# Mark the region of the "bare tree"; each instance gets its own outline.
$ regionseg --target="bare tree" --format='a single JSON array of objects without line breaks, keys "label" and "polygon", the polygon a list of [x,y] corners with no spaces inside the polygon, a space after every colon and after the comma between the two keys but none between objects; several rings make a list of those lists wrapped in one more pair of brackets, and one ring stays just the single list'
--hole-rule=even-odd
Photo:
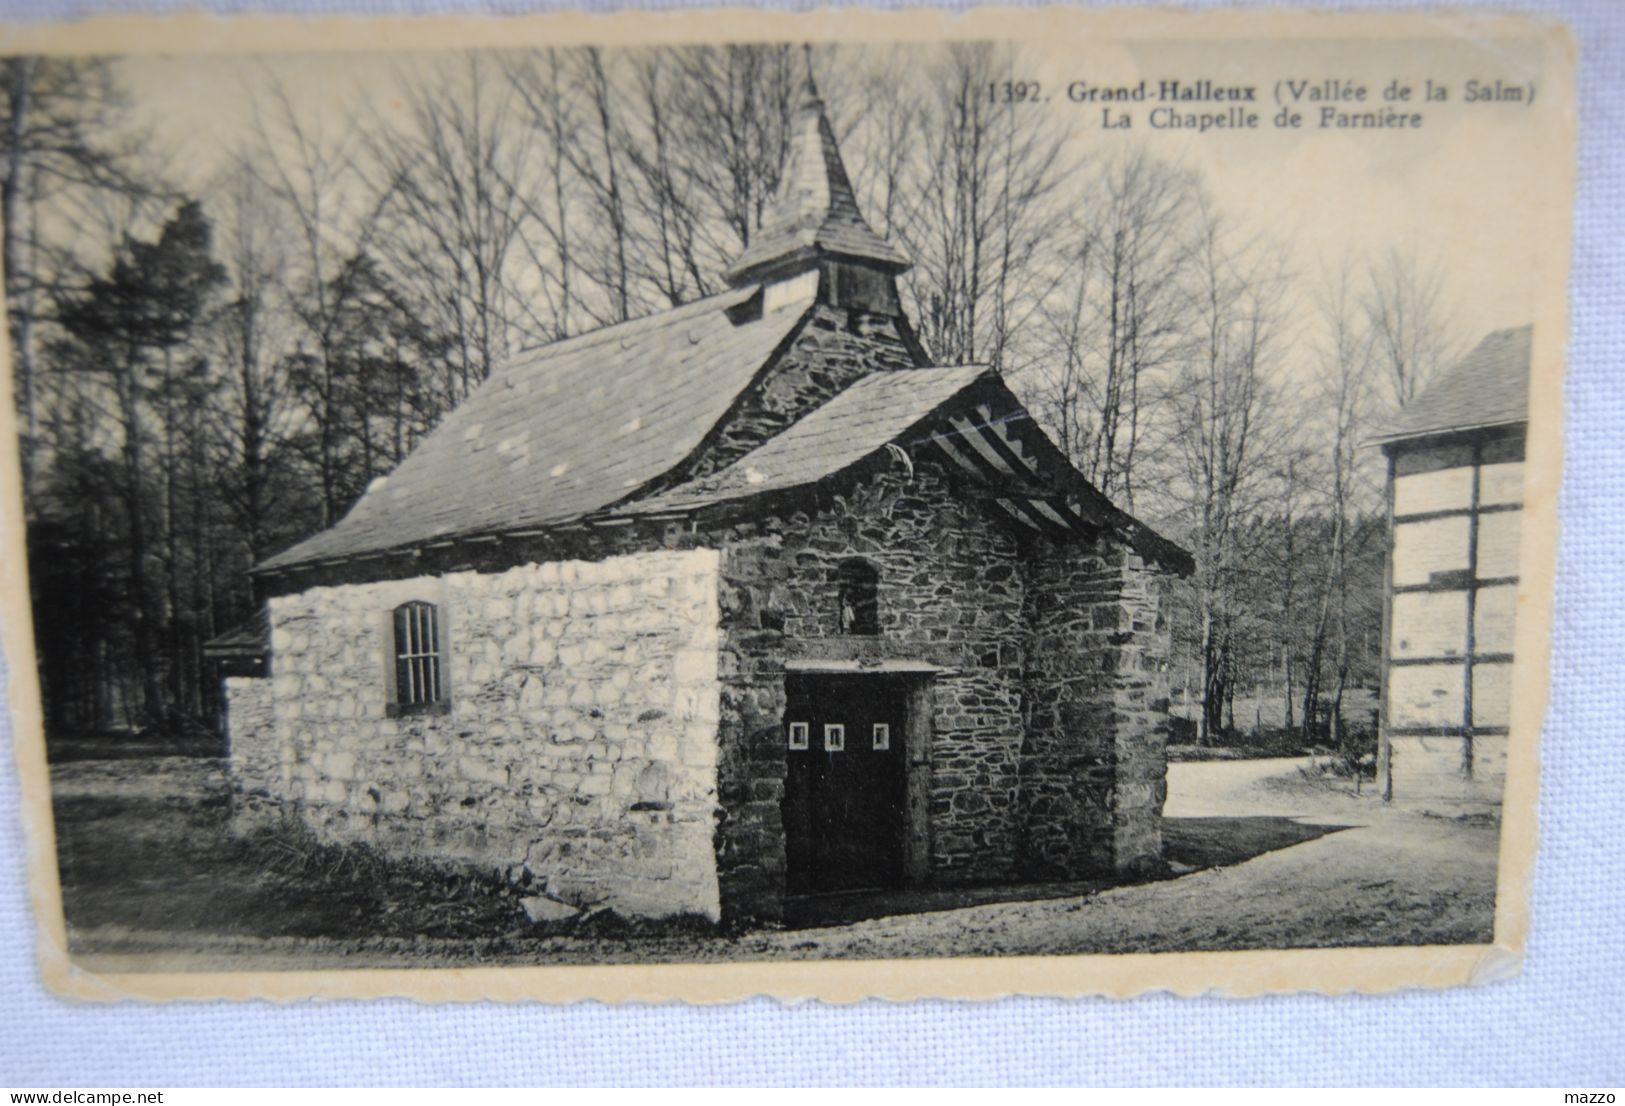
[{"label": "bare tree", "polygon": [[213,436],[220,450],[221,484],[227,509],[243,539],[249,562],[256,562],[271,551],[272,486],[277,447],[292,433],[293,391],[285,369],[294,327],[285,293],[290,268],[286,218],[259,170],[241,155],[215,183],[211,204],[228,292],[212,320],[210,343],[222,385],[213,407],[215,418]]},{"label": "bare tree", "polygon": [[1172,411],[1171,457],[1176,495],[1183,501],[1196,567],[1193,584],[1202,674],[1202,709],[1198,722],[1198,739],[1207,743],[1223,726],[1223,707],[1234,689],[1237,597],[1245,560],[1241,541],[1264,488],[1273,452],[1282,439],[1282,428],[1269,420],[1275,397],[1269,381],[1280,324],[1279,309],[1283,278],[1277,260],[1236,239],[1235,231],[1204,196],[1200,205],[1190,288],[1194,313],[1192,339],[1169,400]]},{"label": "bare tree", "polygon": [[1279,625],[1281,640],[1283,697],[1284,705],[1283,719],[1285,728],[1291,730],[1294,726],[1294,684],[1296,653],[1293,631],[1296,623],[1297,586],[1299,582],[1298,562],[1300,554],[1297,537],[1298,502],[1301,491],[1301,458],[1289,454],[1282,472],[1282,492],[1281,501],[1282,519],[1280,553]]},{"label": "bare tree", "polygon": [[787,44],[678,47],[667,55],[672,74],[672,136],[682,158],[684,178],[705,205],[712,228],[704,242],[712,255],[724,264],[749,243],[777,189],[789,138],[789,126],[803,78],[799,53]]},{"label": "bare tree", "polygon": [[529,129],[538,143],[536,180],[539,187],[517,189],[515,193],[537,232],[519,237],[533,275],[535,294],[524,301],[537,304],[528,313],[528,338],[546,343],[574,333],[576,317],[589,314],[579,279],[581,242],[588,234],[578,214],[583,186],[571,167],[570,146],[579,139],[579,111],[570,90],[574,87],[568,51],[550,48],[539,51],[501,56],[503,68],[521,106],[519,125]]},{"label": "bare tree", "polygon": [[1392,402],[1400,408],[1409,404],[1453,351],[1452,322],[1447,306],[1443,273],[1438,265],[1422,261],[1414,249],[1405,250],[1395,247],[1369,265],[1363,307],[1372,335],[1374,352],[1386,376]]},{"label": "bare tree", "polygon": [[429,310],[432,328],[454,339],[454,372],[448,373],[447,406],[455,404],[490,373],[515,345],[527,298],[518,264],[525,256],[520,241],[529,228],[531,206],[521,198],[537,169],[532,129],[515,125],[521,104],[514,86],[487,56],[471,51],[446,64],[401,73],[396,90],[404,105],[404,120],[398,124],[380,114],[369,131],[367,149],[373,189],[381,199],[372,252],[419,306]]},{"label": "bare tree", "polygon": [[920,178],[910,188],[918,199],[896,224],[901,243],[916,261],[905,282],[925,344],[944,362],[986,361],[1003,370],[1011,337],[1031,316],[1054,276],[1037,260],[1060,216],[1057,204],[1048,202],[1064,173],[1062,135],[1044,122],[1042,113],[1026,111],[991,94],[999,79],[1015,69],[1012,50],[988,44],[953,44],[931,79],[937,95],[922,119]]},{"label": "bare tree", "polygon": [[641,125],[628,135],[628,156],[639,177],[632,201],[645,232],[638,265],[642,279],[654,285],[668,304],[674,306],[711,292],[716,258],[702,260],[701,236],[705,219],[690,183],[698,175],[685,150],[688,143],[679,119],[666,105],[674,98],[678,83],[667,51],[640,51],[631,57],[632,82],[641,108]]},{"label": "bare tree", "polygon": [[[1381,334],[1360,310],[1351,264],[1346,261],[1324,277],[1317,299],[1323,334],[1318,377],[1325,440],[1327,444],[1325,504],[1331,531],[1327,560],[1305,679],[1302,722],[1306,738],[1316,732],[1326,650],[1331,647],[1335,683],[1329,715],[1331,742],[1342,743],[1342,703],[1349,673],[1349,551],[1351,532],[1361,501],[1361,430],[1369,415],[1373,397],[1373,364]],[[1335,625],[1335,641],[1327,642]]]},{"label": "bare tree", "polygon": [[1181,293],[1182,271],[1190,262],[1188,210],[1195,194],[1191,175],[1136,148],[1106,160],[1083,191],[1094,200],[1069,213],[1057,284],[1043,305],[1043,366],[1056,379],[1048,388],[1064,445],[1076,464],[1103,491],[1133,508],[1135,463],[1160,384],[1156,378],[1171,364],[1186,340],[1188,302]]},{"label": "bare tree", "polygon": [[819,83],[843,149],[850,152],[848,164],[867,221],[885,238],[901,241],[901,225],[913,210],[915,183],[922,174],[919,146],[924,137],[924,106],[917,89],[898,81],[895,75],[913,62],[906,47],[839,47],[831,64],[839,64],[843,80],[825,80]]},{"label": "bare tree", "polygon": [[544,191],[521,198],[540,231],[529,254],[540,271],[544,295],[562,321],[555,335],[628,318],[652,301],[673,305],[713,292],[723,270],[753,235],[778,182],[798,81],[794,52],[787,45],[727,47],[667,47],[621,52],[582,48],[511,57],[505,65],[531,128],[544,138]]},{"label": "bare tree", "polygon": [[631,256],[632,251],[629,201],[623,178],[627,142],[618,119],[619,91],[614,86],[601,49],[588,46],[577,56],[576,79],[585,91],[584,128],[588,129],[581,142],[566,146],[566,153],[578,178],[584,182],[605,230],[602,241],[589,240],[588,273],[609,296],[609,321],[618,322],[631,318],[633,303]]},{"label": "bare tree", "polygon": [[321,525],[332,525],[348,506],[342,456],[346,324],[352,299],[365,290],[355,276],[366,268],[357,264],[372,248],[388,192],[380,195],[366,177],[359,159],[365,147],[364,129],[354,115],[312,123],[294,105],[286,89],[273,80],[264,90],[271,109],[257,116],[258,164],[270,192],[278,199],[293,230],[294,247],[289,251],[289,305],[299,329],[291,357],[315,434],[310,450],[321,489]]},{"label": "bare tree", "polygon": [[1094,234],[1081,234],[1062,251],[1058,260],[1076,274],[1076,279],[1060,281],[1045,302],[1043,314],[1049,357],[1040,364],[1041,373],[1025,374],[1019,379],[1024,391],[1036,397],[1035,407],[1050,425],[1063,452],[1091,479],[1098,479],[1098,474],[1087,469],[1091,443],[1095,441],[1099,406],[1099,390],[1091,375],[1090,352],[1097,345],[1096,318],[1090,307],[1088,272],[1094,267],[1093,252],[1098,240]]}]

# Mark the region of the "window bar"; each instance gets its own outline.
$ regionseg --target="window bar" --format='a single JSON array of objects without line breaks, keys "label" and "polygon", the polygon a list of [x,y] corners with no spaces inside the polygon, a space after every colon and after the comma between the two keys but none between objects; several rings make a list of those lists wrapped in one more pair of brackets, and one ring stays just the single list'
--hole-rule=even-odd
[{"label": "window bar", "polygon": [[396,685],[394,689],[394,700],[398,703],[408,702],[410,678],[409,671],[409,661],[406,656],[405,644],[408,613],[404,608],[397,608],[394,613],[393,623],[394,629],[394,645],[396,662],[395,671]]},{"label": "window bar", "polygon": [[429,665],[424,657],[429,643],[429,607],[419,606],[416,610],[418,617],[418,643],[412,647],[418,658],[418,703],[429,703]]},{"label": "window bar", "polygon": [[424,609],[420,606],[414,606],[413,611],[415,631],[413,645],[414,664],[417,674],[417,683],[415,703],[420,704],[426,700],[426,673],[422,662],[424,639]]},{"label": "window bar", "polygon": [[411,609],[403,606],[398,613],[398,641],[397,646],[401,660],[400,668],[403,678],[402,685],[398,690],[398,699],[401,703],[408,704],[412,702],[412,683],[410,635]]},{"label": "window bar", "polygon": [[421,608],[414,606],[410,608],[411,635],[409,641],[409,650],[413,672],[413,692],[411,702],[417,704],[422,702],[423,690],[422,670],[419,658],[421,651]]},{"label": "window bar", "polygon": [[438,608],[431,606],[426,608],[427,638],[428,644],[426,662],[429,677],[428,686],[429,691],[428,702],[439,702],[441,698],[440,689],[440,648],[438,628]]},{"label": "window bar", "polygon": [[416,661],[418,632],[417,623],[417,607],[408,606],[407,611],[408,632],[407,645],[408,667],[411,674],[411,678],[408,697],[405,701],[410,704],[415,704],[421,701],[421,674]]},{"label": "window bar", "polygon": [[415,601],[401,605],[394,613],[396,676],[395,697],[401,705],[412,706],[438,703],[443,700],[443,678],[438,607],[433,604]]}]

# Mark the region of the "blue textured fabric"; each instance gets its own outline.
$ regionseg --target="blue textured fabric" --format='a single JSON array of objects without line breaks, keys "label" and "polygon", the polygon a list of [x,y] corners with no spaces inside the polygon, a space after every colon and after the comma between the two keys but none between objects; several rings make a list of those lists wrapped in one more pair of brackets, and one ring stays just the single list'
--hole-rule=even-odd
[{"label": "blue textured fabric", "polygon": [[[718,1008],[659,1007],[423,1006],[403,1001],[272,1004],[78,1005],[54,1000],[38,985],[26,895],[15,763],[0,755],[0,1081],[14,1086],[139,1085],[905,1083],[940,1084],[1535,1084],[1577,1088],[1625,1084],[1625,744],[1619,732],[1625,708],[1625,485],[1625,395],[1618,385],[1625,334],[1625,108],[1625,7],[1612,0],[1522,4],[1524,8],[1568,18],[1582,46],[1582,137],[1568,398],[1568,436],[1550,713],[1543,744],[1542,831],[1528,960],[1519,979],[1483,988],[1374,997],[1291,996],[1247,1001],[1150,996],[1127,1002],[1016,999],[982,1004],[939,1002],[785,1007],[766,1000]],[[214,0],[215,10],[517,10],[518,3]],[[9,20],[172,5],[161,0],[2,0],[0,11]]]}]

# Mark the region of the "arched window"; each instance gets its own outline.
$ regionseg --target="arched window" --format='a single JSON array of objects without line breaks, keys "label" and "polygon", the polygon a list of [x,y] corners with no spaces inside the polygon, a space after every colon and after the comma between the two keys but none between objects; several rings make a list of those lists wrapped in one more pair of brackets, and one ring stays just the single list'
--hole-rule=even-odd
[{"label": "arched window", "polygon": [[394,706],[400,712],[422,711],[442,703],[445,697],[442,671],[439,610],[435,605],[421,601],[411,601],[398,606],[393,613],[395,671]]},{"label": "arched window", "polygon": [[860,558],[851,558],[841,562],[837,571],[840,633],[854,635],[877,635],[879,631],[878,589],[879,571],[873,564]]}]

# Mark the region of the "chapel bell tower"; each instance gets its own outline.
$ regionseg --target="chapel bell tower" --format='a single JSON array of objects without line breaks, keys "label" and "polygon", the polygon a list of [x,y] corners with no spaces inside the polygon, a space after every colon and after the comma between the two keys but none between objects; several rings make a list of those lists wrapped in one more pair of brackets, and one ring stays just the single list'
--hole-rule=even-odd
[{"label": "chapel bell tower", "polygon": [[785,293],[802,296],[815,281],[819,299],[831,305],[888,314],[900,313],[895,277],[910,267],[909,259],[871,228],[862,215],[812,74],[809,48],[801,100],[791,125],[787,154],[778,190],[754,238],[724,275],[733,287],[763,283],[769,301]]}]

